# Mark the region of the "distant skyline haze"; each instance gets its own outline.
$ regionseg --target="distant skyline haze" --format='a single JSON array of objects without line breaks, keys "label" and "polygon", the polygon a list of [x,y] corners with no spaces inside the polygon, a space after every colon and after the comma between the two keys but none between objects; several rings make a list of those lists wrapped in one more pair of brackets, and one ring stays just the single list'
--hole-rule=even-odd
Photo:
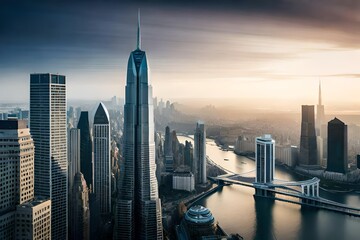
[{"label": "distant skyline haze", "polygon": [[359,38],[360,33],[358,12],[360,8],[359,3],[350,0],[308,1],[282,0],[268,1],[258,0],[257,1],[200,1],[196,3],[189,1],[125,1],[120,3],[115,1],[62,1],[3,1],[0,5],[0,85],[0,102],[28,102],[29,74],[36,72],[49,72],[67,75],[68,99],[107,99],[115,95],[124,98],[127,53],[135,47],[136,31],[136,12],[140,6],[142,13],[142,47],[147,51],[151,68],[151,81],[154,88],[154,96],[179,101],[189,99],[207,99],[208,105],[221,102],[243,108],[282,106],[293,110],[303,104],[316,104],[318,80],[322,81],[324,106],[347,106],[352,111],[360,104],[358,96],[360,71],[357,64],[360,60]]}]

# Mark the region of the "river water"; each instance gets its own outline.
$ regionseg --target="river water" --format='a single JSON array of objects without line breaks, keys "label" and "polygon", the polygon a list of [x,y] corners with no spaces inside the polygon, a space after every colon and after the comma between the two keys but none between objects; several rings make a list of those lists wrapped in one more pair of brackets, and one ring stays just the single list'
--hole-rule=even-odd
[{"label": "river water", "polygon": [[[286,240],[290,239],[313,240],[360,240],[360,218],[354,217],[339,213],[318,209],[272,200],[253,197],[254,189],[236,185],[227,186],[198,203],[209,208],[216,220],[227,233],[238,233],[243,236],[245,240],[252,239],[265,240],[269,239]],[[212,140],[207,139],[207,154],[214,162],[228,170],[238,173],[248,173],[249,176],[254,176],[255,162],[245,157],[236,155],[231,151],[221,151]],[[320,190],[320,196],[335,201],[347,204],[351,206],[360,207],[360,193],[336,193]],[[275,178],[283,180],[299,180],[298,176],[281,167],[276,167]],[[193,139],[183,136],[178,136],[179,141],[182,143]],[[226,157],[230,161],[223,161]]]}]

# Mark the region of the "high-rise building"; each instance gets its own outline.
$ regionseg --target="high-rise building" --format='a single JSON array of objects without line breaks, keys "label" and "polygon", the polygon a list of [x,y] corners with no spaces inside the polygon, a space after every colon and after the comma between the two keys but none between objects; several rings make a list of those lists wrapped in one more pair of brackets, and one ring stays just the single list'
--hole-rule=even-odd
[{"label": "high-rise building", "polygon": [[324,135],[322,134],[321,133],[321,127],[323,124],[325,120],[324,105],[322,105],[321,85],[321,82],[319,82],[319,88],[318,103],[317,107],[316,124],[316,129],[318,134],[316,135]]},{"label": "high-rise building", "polygon": [[174,159],[172,147],[172,136],[170,130],[171,129],[167,126],[165,130],[165,135],[164,148],[164,152],[165,168],[166,172],[173,172],[174,168]]},{"label": "high-rise building", "polygon": [[347,154],[348,150],[347,145],[347,126],[343,122],[336,118],[328,122],[328,142],[327,146],[328,148],[327,167],[327,171],[334,172],[343,173],[347,172],[348,163]]},{"label": "high-rise building", "polygon": [[195,176],[195,180],[196,184],[203,184],[207,182],[206,173],[206,132],[204,123],[200,121],[198,121],[196,127],[194,135],[194,144],[193,165],[193,172]]},{"label": "high-rise building", "polygon": [[308,166],[309,165],[318,165],[317,152],[317,145],[315,129],[314,109],[314,105],[304,105],[303,104],[302,109],[301,133],[300,145],[299,164],[302,165]]},{"label": "high-rise building", "polygon": [[78,172],[75,174],[73,187],[71,190],[71,196],[69,230],[69,235],[70,240],[79,240],[77,239],[88,240],[90,237],[90,221],[89,198],[89,193],[88,188],[86,182],[82,173]]},{"label": "high-rise building", "polygon": [[89,121],[88,112],[86,111],[81,111],[80,116],[78,123],[77,128],[80,129],[80,169],[83,174],[86,181],[89,187],[93,187],[93,169],[92,148],[92,142]]},{"label": "high-rise building", "polygon": [[272,139],[271,135],[267,134],[263,135],[265,136],[257,137],[256,140],[255,163],[256,169],[256,177],[255,182],[260,183],[270,183],[274,180],[275,166],[275,140]]},{"label": "high-rise building", "polygon": [[44,73],[46,74],[30,74],[30,129],[35,145],[35,195],[45,196],[50,198],[52,203],[51,224],[52,240],[60,239],[62,240],[67,239],[68,203],[67,199],[68,195],[68,173],[67,150],[67,134],[66,103],[66,83],[65,76],[54,74]]},{"label": "high-rise building", "polygon": [[111,211],[111,154],[110,129],[110,123],[108,111],[103,103],[100,103],[95,114],[94,119],[93,131],[94,141],[94,186],[93,190],[100,205],[100,214],[109,214]]},{"label": "high-rise building", "polygon": [[69,192],[71,196],[71,188],[72,190],[75,174],[80,171],[80,130],[76,128],[71,128],[69,131],[68,152],[68,160],[69,164],[68,168],[69,180]]},{"label": "high-rise building", "polygon": [[33,201],[27,202],[17,206],[16,210],[15,239],[20,240],[48,240],[52,239],[51,236],[51,201],[46,198],[37,198]]},{"label": "high-rise building", "polygon": [[[51,201],[47,198],[40,198],[34,199],[34,143],[29,130],[26,125],[28,123],[24,120],[6,120],[0,122],[0,175],[1,177],[0,192],[1,199],[0,204],[0,239],[50,239],[51,230],[50,223],[50,209]],[[48,212],[48,217],[36,216],[39,219],[34,220],[35,216],[39,211]],[[35,226],[33,220],[37,223],[40,218],[43,224]],[[26,222],[22,222],[24,218],[26,218]],[[38,206],[40,200],[41,204]]]},{"label": "high-rise building", "polygon": [[154,116],[152,90],[148,75],[148,67],[146,53],[141,50],[140,41],[140,15],[138,15],[138,28],[137,49],[131,53],[128,62],[127,81],[125,93],[124,120],[123,151],[123,155],[125,163],[124,173],[117,205],[116,221],[114,231],[114,239],[163,239],[161,204],[158,194],[158,188],[156,176],[155,153],[154,130]]}]

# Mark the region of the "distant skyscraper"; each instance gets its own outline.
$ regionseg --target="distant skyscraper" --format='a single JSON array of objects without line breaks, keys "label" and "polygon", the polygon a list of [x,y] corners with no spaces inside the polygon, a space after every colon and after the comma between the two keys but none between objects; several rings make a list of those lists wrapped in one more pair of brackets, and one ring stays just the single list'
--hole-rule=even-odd
[{"label": "distant skyscraper", "polygon": [[146,55],[144,51],[140,50],[140,15],[138,15],[138,28],[137,49],[130,54],[128,65],[126,91],[126,97],[124,109],[124,122],[123,153],[125,164],[125,168],[124,175],[118,201],[115,227],[114,230],[114,239],[163,239],[162,230],[161,204],[158,194],[158,187],[156,177],[154,130],[154,116],[152,90],[148,76],[148,68]]},{"label": "distant skyscraper", "polygon": [[206,135],[205,126],[203,122],[199,121],[200,122],[197,122],[196,128],[194,136],[194,145],[193,166],[193,170],[197,184],[202,184],[207,182],[206,175]]},{"label": "distant skyscraper", "polygon": [[86,181],[89,187],[93,187],[93,170],[92,149],[92,141],[91,137],[89,121],[88,112],[86,111],[82,111],[80,115],[79,121],[77,127],[80,131],[80,169],[83,174]]},{"label": "distant skyscraper", "polygon": [[84,240],[88,240],[90,236],[90,221],[89,198],[89,193],[88,188],[86,182],[82,173],[78,172],[75,174],[74,181],[71,196],[70,207],[71,205],[70,211],[69,232],[70,240],[76,240],[80,239]]},{"label": "distant skyscraper", "polygon": [[347,126],[343,122],[336,118],[328,122],[328,146],[327,171],[343,173],[347,173],[347,166],[348,162],[347,155],[348,148],[347,147]]},{"label": "distant skyscraper", "polygon": [[95,114],[94,119],[93,131],[94,139],[94,192],[100,204],[100,214],[107,214],[111,212],[111,160],[110,125],[110,121],[108,112],[104,104],[100,103]]},{"label": "distant skyscraper", "polygon": [[69,165],[68,169],[69,175],[69,192],[71,196],[71,188],[72,190],[75,174],[80,171],[80,130],[76,128],[72,128],[69,130],[68,153],[68,159]]},{"label": "distant skyscraper", "polygon": [[30,74],[30,130],[34,140],[35,148],[35,195],[39,195],[49,197],[52,201],[52,211],[51,220],[52,240],[60,239],[61,240],[67,239],[68,201],[67,202],[68,192],[67,131],[66,106],[66,83],[65,76],[47,73],[45,74]]},{"label": "distant skyscraper", "polygon": [[171,129],[167,126],[165,130],[165,136],[164,149],[165,167],[166,172],[173,172],[174,168],[174,159],[172,147],[172,136],[170,130]]},{"label": "distant skyscraper", "polygon": [[51,201],[47,198],[39,198],[34,200],[34,144],[29,130],[26,126],[27,122],[23,120],[9,120],[7,121],[0,121],[0,174],[1,178],[0,191],[1,200],[0,203],[0,239],[51,239],[51,233],[50,218],[51,210]]},{"label": "distant skyscraper", "polygon": [[274,180],[275,164],[275,140],[272,139],[271,135],[265,134],[264,136],[256,138],[256,150],[255,154],[256,176],[256,180],[254,180],[258,183],[269,183],[273,181]]},{"label": "distant skyscraper", "polygon": [[299,161],[300,165],[318,165],[317,154],[317,146],[315,128],[314,110],[314,106],[312,105],[303,105],[302,108],[302,116],[301,129],[300,150]]},{"label": "distant skyscraper", "polygon": [[321,82],[319,82],[319,92],[317,109],[316,122],[316,127],[318,134],[316,135],[320,135],[321,131],[321,127],[325,120],[324,105],[322,105],[321,85]]}]

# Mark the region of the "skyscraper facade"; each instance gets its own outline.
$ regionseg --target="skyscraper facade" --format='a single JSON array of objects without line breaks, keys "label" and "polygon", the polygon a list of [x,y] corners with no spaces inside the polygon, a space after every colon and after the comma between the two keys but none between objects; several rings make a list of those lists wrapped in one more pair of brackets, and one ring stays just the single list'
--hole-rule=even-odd
[{"label": "skyscraper facade", "polygon": [[193,170],[197,184],[203,184],[207,182],[206,175],[206,135],[205,126],[203,122],[199,121],[197,123],[194,135],[194,150],[193,161],[194,167],[193,165]]},{"label": "skyscraper facade", "polygon": [[255,163],[256,169],[256,177],[255,182],[260,183],[270,183],[274,180],[275,164],[275,140],[272,139],[271,135],[265,134],[264,136],[258,137],[256,139]]},{"label": "skyscraper facade", "polygon": [[68,169],[69,177],[69,192],[71,196],[71,188],[72,190],[75,174],[80,171],[80,130],[76,128],[71,128],[69,131],[68,152],[68,159],[69,165]]},{"label": "skyscraper facade", "polygon": [[172,136],[170,130],[171,129],[167,126],[165,130],[165,135],[164,150],[165,168],[166,172],[173,172],[174,168],[174,159],[172,147]]},{"label": "skyscraper facade", "polygon": [[68,205],[67,196],[68,198],[68,173],[67,150],[66,94],[66,81],[65,76],[54,74],[44,73],[46,74],[30,74],[30,129],[35,145],[35,195],[39,195],[49,197],[52,202],[51,227],[53,240],[60,239],[62,240],[67,239]]},{"label": "skyscraper facade", "polygon": [[343,173],[347,173],[347,167],[348,163],[347,154],[348,150],[347,145],[347,126],[341,121],[337,118],[335,118],[328,122],[328,145],[327,143],[328,150],[327,167],[327,171],[334,172]]},{"label": "skyscraper facade", "polygon": [[82,173],[77,172],[74,178],[74,182],[71,195],[71,203],[69,227],[69,232],[70,240],[76,240],[80,239],[85,240],[89,240],[90,236],[90,221],[89,198],[89,193],[88,188],[86,182]]},{"label": "skyscraper facade", "polygon": [[[5,121],[0,121],[0,174],[1,178],[0,191],[1,200],[0,203],[0,239],[51,239],[51,221],[50,217],[51,211],[51,201],[45,197],[34,199],[34,143],[27,126],[27,121],[21,120],[9,120]],[[38,215],[39,211],[45,213]]]},{"label": "skyscraper facade", "polygon": [[80,169],[83,174],[86,181],[89,187],[89,188],[93,186],[93,169],[92,148],[92,141],[90,129],[89,119],[88,112],[86,111],[81,111],[80,116],[78,123],[77,128],[80,129]]},{"label": "skyscraper facade", "polygon": [[140,15],[138,15],[138,28],[137,49],[131,53],[128,61],[127,82],[125,92],[124,121],[123,152],[125,170],[121,185],[116,214],[117,218],[114,230],[114,239],[162,239],[162,228],[161,203],[158,194],[158,188],[156,176],[154,130],[154,114],[153,105],[152,88],[150,84],[147,60],[145,52],[141,50],[140,41]]},{"label": "skyscraper facade", "polygon": [[111,212],[111,158],[110,127],[110,123],[108,111],[103,103],[100,103],[95,114],[94,119],[93,131],[94,137],[94,186],[93,190],[100,205],[100,214],[107,214]]},{"label": "skyscraper facade", "polygon": [[315,127],[314,110],[314,106],[312,105],[303,105],[302,108],[301,134],[300,145],[299,165],[303,165],[307,166],[310,165],[318,165],[317,154],[317,145]]}]

